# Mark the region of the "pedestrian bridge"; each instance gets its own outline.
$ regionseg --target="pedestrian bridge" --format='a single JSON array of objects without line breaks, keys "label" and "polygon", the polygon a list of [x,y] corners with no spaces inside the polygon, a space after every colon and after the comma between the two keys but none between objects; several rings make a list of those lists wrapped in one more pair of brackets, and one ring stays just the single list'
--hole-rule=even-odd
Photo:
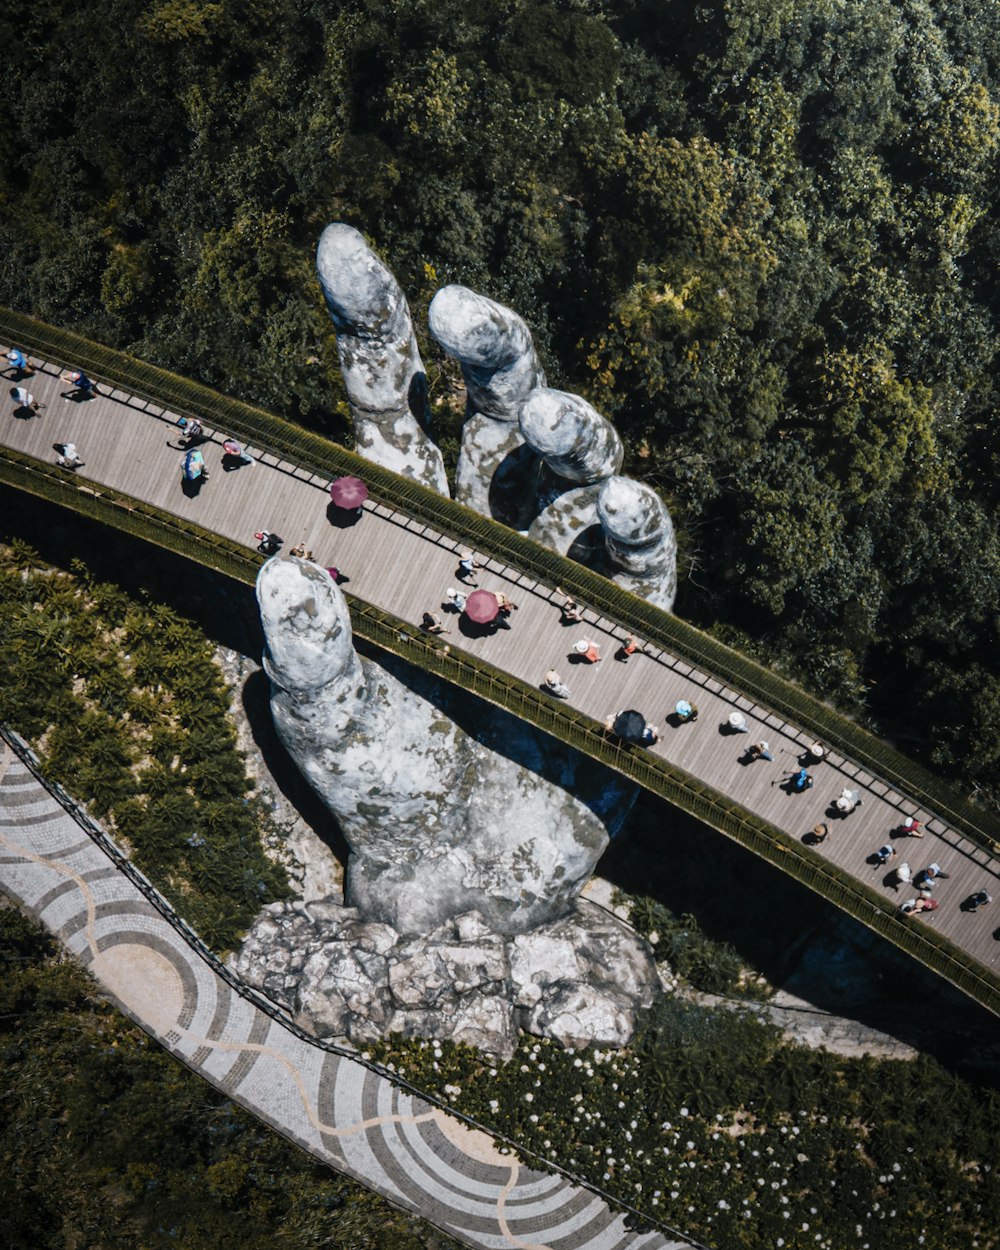
[{"label": "pedestrian bridge", "polygon": [[[358,636],[509,711],[635,780],[788,873],[932,969],[990,1010],[1000,1015],[1000,941],[992,936],[1000,918],[1000,820],[959,796],[920,766],[791,683],[684,622],[628,594],[608,580],[503,527],[271,414],[100,345],[11,311],[0,309],[0,341],[29,350],[39,369],[26,385],[45,408],[35,417],[4,416],[0,482],[120,529],[249,584],[262,563],[253,534],[265,527],[314,552],[318,562],[346,572],[353,626]],[[446,587],[454,583],[459,553],[471,546],[484,566],[479,585],[505,593],[518,607],[510,628],[488,637],[466,637],[454,624],[448,636],[428,636],[418,628],[424,610],[440,611]],[[926,836],[907,845],[914,871],[936,860],[951,877],[937,892],[940,907],[932,915],[909,919],[898,912],[900,898],[867,860],[907,815],[920,819]],[[202,446],[210,479],[196,495],[182,490],[178,416],[199,417],[210,440]],[[327,516],[329,482],[345,472],[363,475],[371,493],[358,524],[340,529]],[[648,750],[614,740],[602,727],[608,714],[631,706],[639,709],[662,730],[660,741]],[[777,783],[816,738],[829,748],[812,789],[796,796]],[[82,403],[67,398],[59,373],[72,364],[100,382],[100,395]],[[229,435],[251,445],[255,462],[228,474],[221,471],[221,441]],[[584,623],[567,628],[560,621],[558,586],[584,604]],[[748,741],[766,738],[776,759],[742,768],[737,761]],[[55,466],[53,443],[74,442],[85,465],[73,473]],[[570,699],[557,702],[540,688],[545,670],[555,667],[570,687]],[[698,704],[698,722],[671,727],[664,718],[680,698]],[[843,820],[829,813],[843,788],[860,790],[863,804]],[[596,665],[576,664],[573,643],[583,637],[598,642],[604,659]],[[960,904],[982,888],[997,898],[996,906],[971,913]],[[612,657],[628,632],[642,645],[626,666]],[[736,709],[746,716],[751,735],[729,735],[721,728]],[[833,833],[820,845],[810,845],[807,831],[826,819]]]}]

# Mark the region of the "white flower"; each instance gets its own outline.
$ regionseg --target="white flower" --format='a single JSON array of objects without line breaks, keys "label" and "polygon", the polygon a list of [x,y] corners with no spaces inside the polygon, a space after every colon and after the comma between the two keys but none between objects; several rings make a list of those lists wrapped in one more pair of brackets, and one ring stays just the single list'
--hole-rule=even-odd
[{"label": "white flower", "polygon": [[529,1118],[530,1122],[534,1123],[538,1123],[538,1118],[537,1114],[532,1114]]},{"label": "white flower", "polygon": [[688,1117],[689,1113],[689,1109],[686,1107],[682,1107],[680,1110],[680,1115],[683,1117]]},{"label": "white flower", "polygon": [[534,1096],[532,1092],[528,1092],[524,1094],[524,1101],[528,1102],[532,1102]]}]

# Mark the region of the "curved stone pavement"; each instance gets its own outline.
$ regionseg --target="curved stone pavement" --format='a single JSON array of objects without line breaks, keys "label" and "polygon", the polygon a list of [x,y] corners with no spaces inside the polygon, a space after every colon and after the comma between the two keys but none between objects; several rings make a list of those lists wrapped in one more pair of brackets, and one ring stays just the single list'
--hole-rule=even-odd
[{"label": "curved stone pavement", "polygon": [[528,1169],[513,1156],[500,1154],[493,1139],[402,1089],[359,1062],[308,1041],[237,993],[179,928],[170,923],[90,833],[83,815],[54,797],[5,739],[0,758],[0,886],[32,913],[82,962],[126,1013],[163,1046],[231,1098],[316,1157],[474,1247],[525,1250],[684,1250],[692,1244],[655,1233],[632,1234],[601,1198],[558,1174]]}]

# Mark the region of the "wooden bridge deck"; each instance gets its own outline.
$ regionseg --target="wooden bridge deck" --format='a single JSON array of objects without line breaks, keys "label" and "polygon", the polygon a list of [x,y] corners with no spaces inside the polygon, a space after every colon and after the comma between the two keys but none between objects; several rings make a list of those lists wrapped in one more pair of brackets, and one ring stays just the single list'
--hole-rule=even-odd
[{"label": "wooden bridge deck", "polygon": [[[253,548],[255,531],[265,528],[283,536],[286,550],[301,540],[323,565],[336,565],[349,579],[350,592],[417,625],[424,610],[435,610],[452,628],[448,641],[537,686],[553,666],[571,688],[570,704],[600,721],[620,709],[635,707],[655,722],[663,737],[653,750],[796,838],[826,819],[832,832],[816,852],[884,894],[890,906],[915,892],[887,887],[890,869],[873,869],[866,861],[907,815],[923,821],[925,837],[897,841],[896,863],[908,861],[914,873],[935,860],[950,877],[935,889],[938,911],[905,923],[931,925],[989,970],[1000,970],[1000,943],[992,934],[1000,920],[1000,865],[987,852],[877,778],[835,752],[813,770],[814,789],[790,795],[778,784],[811,740],[808,735],[656,646],[622,664],[613,658],[623,633],[612,622],[588,610],[584,625],[562,626],[554,592],[518,571],[487,560],[478,584],[505,592],[518,607],[508,629],[486,638],[465,637],[455,617],[441,611],[448,586],[457,586],[458,544],[421,523],[370,500],[358,524],[339,529],[328,519],[328,481],[267,454],[228,474],[221,468],[221,442],[227,432],[205,429],[211,440],[201,446],[211,478],[193,499],[182,491],[179,434],[173,413],[106,386],[90,401],[69,400],[57,366],[43,363],[34,376],[20,383],[47,407],[31,418],[13,416],[13,401],[4,393],[3,443],[44,460],[55,459],[54,443],[74,442],[85,463],[78,476],[118,489]],[[845,786],[861,790],[863,804],[847,818],[830,817],[830,804]],[[699,721],[673,728],[664,719],[681,697],[699,705]],[[582,636],[598,641],[604,658],[596,665],[577,663],[571,644]],[[776,759],[742,766],[739,759],[748,742],[767,739]],[[745,712],[751,733],[728,736],[720,728],[734,709]],[[995,904],[972,914],[959,906],[973,892],[986,888]]]}]

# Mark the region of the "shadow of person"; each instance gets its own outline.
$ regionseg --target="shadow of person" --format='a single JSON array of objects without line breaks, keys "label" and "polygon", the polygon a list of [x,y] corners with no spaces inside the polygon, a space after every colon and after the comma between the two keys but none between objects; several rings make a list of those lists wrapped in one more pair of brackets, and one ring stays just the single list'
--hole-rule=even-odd
[{"label": "shadow of person", "polygon": [[977,900],[977,894],[971,894],[960,903],[959,910],[965,913],[975,913],[980,907],[986,905]]},{"label": "shadow of person", "polygon": [[182,477],[181,484],[183,494],[188,498],[197,498],[202,488],[204,481],[204,476],[200,475],[193,479]]},{"label": "shadow of person", "polygon": [[23,404],[14,407],[12,414],[16,419],[25,420],[32,418],[36,415],[35,410],[29,405]]},{"label": "shadow of person", "polygon": [[363,507],[347,509],[339,507],[331,500],[326,509],[327,519],[332,526],[341,529],[351,528],[361,520],[363,513]]},{"label": "shadow of person", "polygon": [[471,620],[464,611],[458,618],[458,629],[463,636],[472,639],[480,639],[492,636],[497,632],[498,625],[496,620],[486,623],[482,623]]},{"label": "shadow of person", "polygon": [[223,471],[228,472],[233,472],[245,466],[246,462],[241,455],[229,452],[225,452],[222,457],[221,464]]},{"label": "shadow of person", "polygon": [[96,398],[96,393],[88,390],[81,390],[77,388],[73,388],[68,391],[60,393],[63,399],[75,403],[86,403]]}]

